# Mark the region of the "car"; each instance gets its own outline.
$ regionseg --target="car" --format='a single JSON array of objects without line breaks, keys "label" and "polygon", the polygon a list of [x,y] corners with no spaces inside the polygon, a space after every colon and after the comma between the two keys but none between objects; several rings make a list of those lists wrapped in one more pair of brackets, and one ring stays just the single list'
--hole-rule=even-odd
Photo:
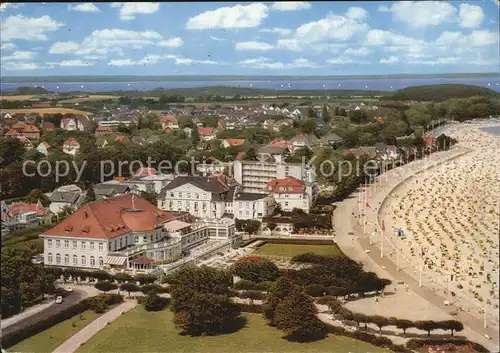
[{"label": "car", "polygon": [[55,300],[56,305],[57,304],[61,304],[63,301],[63,297],[61,296],[57,296]]},{"label": "car", "polygon": [[68,292],[73,292],[73,287],[69,286],[64,289]]}]

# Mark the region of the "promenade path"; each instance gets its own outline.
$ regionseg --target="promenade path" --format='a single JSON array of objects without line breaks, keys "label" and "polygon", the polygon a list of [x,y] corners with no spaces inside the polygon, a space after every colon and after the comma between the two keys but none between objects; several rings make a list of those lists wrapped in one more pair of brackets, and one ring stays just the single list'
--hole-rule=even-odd
[{"label": "promenade path", "polygon": [[[378,314],[388,317],[394,316],[404,318],[404,309],[417,312],[421,320],[442,320],[446,318],[459,320],[464,324],[465,328],[461,334],[495,352],[499,352],[499,344],[498,331],[491,327],[483,328],[483,319],[462,311],[455,316],[449,314],[455,308],[444,305],[444,301],[450,299],[427,287],[433,279],[426,277],[421,288],[412,267],[401,258],[400,271],[397,271],[395,254],[389,255],[393,250],[386,241],[385,245],[385,255],[381,258],[379,240],[370,245],[370,237],[365,235],[364,230],[369,234],[372,230],[367,230],[377,225],[378,209],[394,188],[417,173],[437,164],[459,157],[471,151],[462,147],[455,147],[448,151],[435,153],[430,158],[415,161],[389,171],[377,178],[377,182],[365,187],[364,191],[370,195],[369,202],[372,209],[367,209],[366,219],[369,225],[365,230],[362,224],[363,218],[359,218],[359,209],[358,196],[363,190],[358,191],[349,198],[337,204],[333,219],[333,225],[336,232],[336,242],[345,254],[354,260],[362,262],[366,270],[375,272],[381,277],[390,279],[395,283],[402,280],[407,284],[408,289],[403,288],[395,293],[390,304],[384,305],[383,301],[377,305],[372,302],[366,304],[364,309],[376,308]],[[369,314],[353,306],[352,310]],[[492,338],[487,341],[485,334]]]},{"label": "promenade path", "polygon": [[109,323],[113,321],[120,316],[123,312],[127,312],[137,305],[137,300],[126,300],[126,301],[102,315],[67,340],[52,352],[55,353],[73,353],[83,344],[96,334]]}]

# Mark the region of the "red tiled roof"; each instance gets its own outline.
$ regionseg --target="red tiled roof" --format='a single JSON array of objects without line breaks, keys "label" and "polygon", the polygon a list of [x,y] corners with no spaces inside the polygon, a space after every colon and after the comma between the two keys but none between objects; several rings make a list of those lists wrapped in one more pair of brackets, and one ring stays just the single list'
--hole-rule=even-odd
[{"label": "red tiled roof", "polygon": [[139,264],[148,264],[153,263],[156,261],[153,259],[148,257],[140,256],[140,257],[130,260],[130,263]]},{"label": "red tiled roof", "polygon": [[40,131],[36,126],[27,124],[29,125],[24,126],[26,127],[21,131],[24,133],[39,133]]},{"label": "red tiled roof", "polygon": [[207,136],[208,135],[212,135],[214,131],[214,128],[198,128],[199,135]]},{"label": "red tiled roof", "polygon": [[226,139],[223,141],[226,141],[230,146],[234,147],[243,145],[245,143],[245,139]]},{"label": "red tiled roof", "polygon": [[428,137],[424,137],[423,140],[425,144],[432,144],[435,140],[435,138],[430,136],[426,136]]},{"label": "red tiled roof", "polygon": [[99,200],[84,206],[54,227],[44,232],[42,236],[80,237],[98,239],[110,239],[134,231],[138,231],[151,230],[168,221],[182,216],[177,216],[160,210],[156,207],[140,196],[134,195],[134,202],[132,206],[132,194],[127,194],[109,199]]},{"label": "red tiled roof", "polygon": [[9,130],[5,135],[6,136],[18,136],[21,134],[17,131],[12,129],[13,130]]},{"label": "red tiled roof", "polygon": [[163,123],[178,123],[178,119],[174,116],[164,116],[160,118],[159,121]]},{"label": "red tiled roof", "polygon": [[39,209],[37,203],[32,203],[16,202],[9,205],[8,206],[8,214],[11,216],[15,216],[20,215],[24,213],[31,212],[36,212],[38,216],[42,216],[46,214],[47,210],[43,208]]},{"label": "red tiled roof", "polygon": [[287,148],[293,146],[292,142],[285,140],[275,140],[271,142],[270,142],[269,146],[276,147],[283,147]]},{"label": "red tiled roof", "polygon": [[55,125],[51,122],[43,122],[41,125],[42,130],[48,131],[55,130]]},{"label": "red tiled roof", "polygon": [[125,136],[121,135],[117,135],[115,139],[115,141],[123,142],[125,138]]},{"label": "red tiled roof", "polygon": [[163,129],[164,133],[168,134],[173,132],[173,130],[167,127],[166,129],[165,127],[164,131]]},{"label": "red tiled roof", "polygon": [[98,126],[96,129],[96,131],[108,132],[112,132],[113,131],[110,127],[104,126]]},{"label": "red tiled roof", "polygon": [[302,181],[296,178],[290,176],[283,179],[278,179],[274,178],[270,180],[267,184],[267,190],[277,193],[300,193],[304,192],[304,185]]},{"label": "red tiled roof", "polygon": [[78,146],[80,145],[78,141],[75,138],[71,137],[69,138],[65,141],[64,140],[64,145],[74,146]]}]

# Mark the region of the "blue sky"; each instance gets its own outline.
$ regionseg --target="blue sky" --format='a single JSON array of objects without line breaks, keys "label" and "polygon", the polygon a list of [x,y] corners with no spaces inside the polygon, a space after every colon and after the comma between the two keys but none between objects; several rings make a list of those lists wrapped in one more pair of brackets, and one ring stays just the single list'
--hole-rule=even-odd
[{"label": "blue sky", "polygon": [[480,2],[275,2],[135,3],[35,3],[15,4],[3,3],[1,9],[1,76],[38,75],[276,75],[339,75],[362,74],[472,72],[499,72],[499,7],[493,0]]}]

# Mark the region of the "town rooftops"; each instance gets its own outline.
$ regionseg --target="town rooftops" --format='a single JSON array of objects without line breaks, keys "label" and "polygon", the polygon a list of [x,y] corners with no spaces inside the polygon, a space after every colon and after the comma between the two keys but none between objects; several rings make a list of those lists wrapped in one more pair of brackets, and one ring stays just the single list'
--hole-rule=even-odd
[{"label": "town rooftops", "polygon": [[281,179],[272,178],[267,184],[267,190],[271,192],[278,193],[300,193],[304,192],[305,188],[304,183],[300,180],[294,177],[288,176],[288,177]]},{"label": "town rooftops", "polygon": [[214,132],[214,128],[206,127],[208,128],[198,128],[199,135],[204,136],[208,136],[213,134]]},{"label": "town rooftops", "polygon": [[237,193],[234,198],[233,200],[236,201],[254,201],[262,199],[267,197],[268,196],[267,194],[249,193]]},{"label": "town rooftops", "polygon": [[80,145],[78,141],[75,138],[71,137],[69,138],[64,141],[64,145],[69,146],[78,146]]},{"label": "town rooftops", "polygon": [[135,231],[150,231],[170,220],[176,219],[175,215],[160,210],[142,197],[131,194],[128,194],[109,199],[95,201],[80,208],[67,218],[52,228],[44,232],[41,236],[54,236],[99,239],[111,239],[115,237]]},{"label": "town rooftops", "polygon": [[224,141],[231,146],[234,147],[243,145],[245,143],[245,139],[225,139]]},{"label": "town rooftops", "polygon": [[227,192],[231,187],[223,182],[220,178],[212,176],[207,177],[199,176],[178,176],[163,189],[166,190],[171,190],[183,185],[187,184],[191,184],[205,191],[210,192],[214,194],[218,194]]}]

